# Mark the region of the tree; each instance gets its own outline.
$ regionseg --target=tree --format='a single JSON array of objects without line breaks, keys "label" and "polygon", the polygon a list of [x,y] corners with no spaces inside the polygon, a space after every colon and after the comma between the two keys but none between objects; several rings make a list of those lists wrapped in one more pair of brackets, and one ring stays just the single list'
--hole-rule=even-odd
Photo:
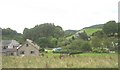
[{"label": "tree", "polygon": [[23,32],[24,38],[24,39],[28,39],[27,38],[32,40],[38,44],[39,45],[43,47],[57,47],[58,40],[57,42],[57,40],[62,37],[64,37],[64,32],[62,28],[63,27],[57,26],[56,26],[52,23],[43,23],[45,24],[37,25],[34,27],[30,29],[26,28],[25,28]]},{"label": "tree", "polygon": [[114,21],[110,21],[106,23],[105,23],[103,27],[103,31],[107,34],[105,35],[112,36],[116,34],[114,33],[118,33],[118,24]]},{"label": "tree", "polygon": [[70,44],[69,40],[68,40],[65,38],[60,38],[58,39],[57,40],[57,46],[59,47],[63,47],[68,45],[69,44]]},{"label": "tree", "polygon": [[16,40],[20,43],[23,43],[24,42],[22,34],[18,33],[16,33],[18,32],[9,28],[4,29],[0,28],[2,29],[2,39],[5,40],[12,40],[12,39]]},{"label": "tree", "polygon": [[49,40],[45,37],[42,37],[38,38],[37,42],[36,42],[39,46],[43,48],[47,48],[49,44]]},{"label": "tree", "polygon": [[77,34],[80,36],[78,37],[84,40],[88,40],[88,36],[86,32],[84,31]]},{"label": "tree", "polygon": [[57,44],[58,42],[56,38],[50,38],[50,43],[52,48],[58,47],[57,46]]},{"label": "tree", "polygon": [[7,29],[2,29],[2,35],[14,35],[18,34],[16,31],[9,28],[5,28]]},{"label": "tree", "polygon": [[101,30],[102,31],[98,31],[92,34],[92,36],[96,36],[100,38],[102,38],[106,36],[106,34]]},{"label": "tree", "polygon": [[72,40],[75,40],[75,38],[76,37],[72,36]]},{"label": "tree", "polygon": [[69,50],[74,51],[82,51],[81,48],[81,46],[84,42],[84,40],[80,39],[75,39],[73,42],[66,46]]},{"label": "tree", "polygon": [[23,30],[23,38],[26,39],[30,39],[30,38],[29,35],[30,37],[28,30],[30,29],[26,28]]},{"label": "tree", "polygon": [[112,40],[111,40],[107,37],[105,38],[103,38],[102,42],[102,46],[105,48],[110,48],[112,45]]},{"label": "tree", "polygon": [[94,36],[93,38],[92,36],[91,42],[91,46],[92,44],[93,48],[100,48],[102,46],[101,43],[101,39],[96,36]]},{"label": "tree", "polygon": [[64,36],[64,32],[62,28],[63,27],[57,26],[55,26],[54,33],[54,37],[58,39],[59,37],[63,37]]},{"label": "tree", "polygon": [[88,43],[87,41],[83,43],[81,47],[81,50],[84,52],[88,52],[92,51],[91,44],[90,46],[89,41]]}]

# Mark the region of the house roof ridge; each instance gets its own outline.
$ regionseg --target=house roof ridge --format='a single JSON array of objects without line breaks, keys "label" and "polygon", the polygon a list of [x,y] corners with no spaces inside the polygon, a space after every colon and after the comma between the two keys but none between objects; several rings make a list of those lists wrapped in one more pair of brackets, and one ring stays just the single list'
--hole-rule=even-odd
[{"label": "house roof ridge", "polygon": [[37,47],[40,47],[38,45],[31,40],[29,39],[27,39],[25,40]]},{"label": "house roof ridge", "polygon": [[19,45],[19,42],[15,40],[11,39],[13,40],[1,40],[0,42],[1,44],[6,46],[13,45]]}]

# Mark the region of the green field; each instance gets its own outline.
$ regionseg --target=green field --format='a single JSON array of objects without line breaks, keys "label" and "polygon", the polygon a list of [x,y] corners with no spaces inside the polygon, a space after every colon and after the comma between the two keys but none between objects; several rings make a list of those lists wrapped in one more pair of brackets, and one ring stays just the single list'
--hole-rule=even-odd
[{"label": "green field", "polygon": [[63,58],[60,58],[60,54],[46,53],[48,54],[46,54],[43,56],[42,57],[40,56],[35,57],[31,56],[23,56],[25,57],[18,56],[14,57],[16,56],[3,56],[2,63],[3,64],[2,67],[5,68],[32,68],[30,67],[35,68],[118,68],[118,55],[116,54],[97,54],[91,53],[79,54],[71,56],[66,55],[65,54]]},{"label": "green field", "polygon": [[[88,33],[86,34],[90,36],[91,35],[95,32],[102,30],[103,29],[97,28],[90,28],[86,29],[83,29],[79,31],[85,30],[85,32]],[[71,36],[67,37],[67,39],[71,39],[72,37],[72,36],[76,36],[75,35],[71,35]]]},{"label": "green field", "polygon": [[103,30],[101,29],[93,28],[90,28],[86,29],[82,29],[86,31],[85,32],[89,35],[91,35],[95,32],[99,30]]}]

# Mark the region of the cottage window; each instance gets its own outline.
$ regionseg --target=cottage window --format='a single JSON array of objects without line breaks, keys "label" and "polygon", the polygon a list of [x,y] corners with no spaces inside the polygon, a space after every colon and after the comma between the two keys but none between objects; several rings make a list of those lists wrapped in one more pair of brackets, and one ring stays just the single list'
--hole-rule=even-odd
[{"label": "cottage window", "polygon": [[7,49],[7,46],[4,46],[3,49]]},{"label": "cottage window", "polygon": [[31,51],[31,54],[34,54],[34,51]]},{"label": "cottage window", "polygon": [[28,44],[26,44],[26,47],[28,47]]},{"label": "cottage window", "polygon": [[6,47],[3,47],[3,49],[6,49]]},{"label": "cottage window", "polygon": [[14,55],[12,52],[10,55]]},{"label": "cottage window", "polygon": [[24,54],[24,51],[21,51],[20,54]]}]

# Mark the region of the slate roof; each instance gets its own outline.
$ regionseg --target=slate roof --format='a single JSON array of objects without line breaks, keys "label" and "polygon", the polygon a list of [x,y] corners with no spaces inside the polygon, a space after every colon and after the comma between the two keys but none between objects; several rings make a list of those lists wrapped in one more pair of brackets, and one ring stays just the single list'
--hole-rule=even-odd
[{"label": "slate roof", "polygon": [[2,45],[3,46],[9,46],[10,45],[19,46],[19,43],[15,40],[4,40],[0,41],[0,42]]},{"label": "slate roof", "polygon": [[[33,40],[26,39],[26,43],[27,42],[37,49],[39,50],[40,48],[37,44],[32,41]],[[22,46],[19,46],[21,47],[18,47],[19,50]],[[24,45],[24,44],[23,43],[23,45]]]},{"label": "slate roof", "polygon": [[15,46],[15,47],[19,46],[19,43],[15,40],[1,40],[0,43],[0,52],[13,52],[18,50],[16,48],[12,48],[2,49],[2,46]]}]

